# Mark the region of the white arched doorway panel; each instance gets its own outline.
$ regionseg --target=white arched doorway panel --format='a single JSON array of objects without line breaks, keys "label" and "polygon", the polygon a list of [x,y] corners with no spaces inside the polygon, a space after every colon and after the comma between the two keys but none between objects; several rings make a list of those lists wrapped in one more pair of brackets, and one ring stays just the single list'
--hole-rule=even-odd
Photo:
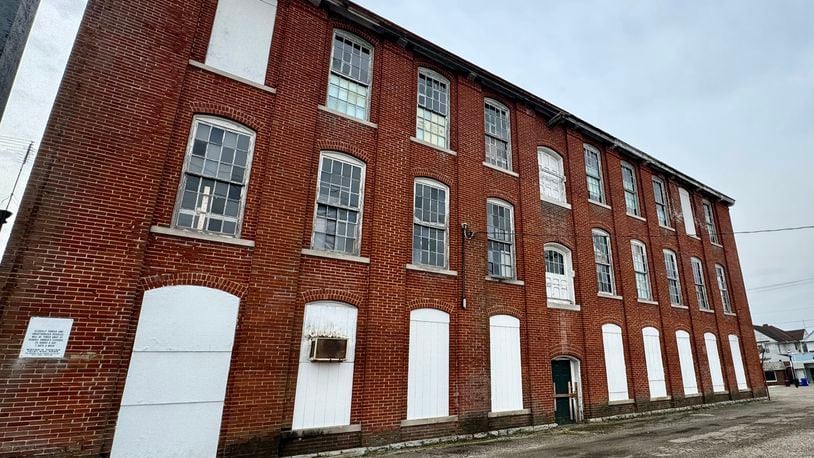
[{"label": "white arched doorway panel", "polygon": [[185,285],[164,287],[146,291],[144,295],[112,446],[111,457],[147,456],[215,456],[219,439],[221,420],[240,299],[223,291],[207,287]]}]

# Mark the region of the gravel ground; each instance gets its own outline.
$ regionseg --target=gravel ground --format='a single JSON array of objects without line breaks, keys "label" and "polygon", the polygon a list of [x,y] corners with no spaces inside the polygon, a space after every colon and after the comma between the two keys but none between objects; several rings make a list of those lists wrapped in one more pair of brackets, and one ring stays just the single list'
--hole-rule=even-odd
[{"label": "gravel ground", "polygon": [[600,456],[631,457],[647,456],[744,457],[783,456],[814,457],[814,387],[771,387],[772,401],[760,401],[621,421],[582,424],[556,428],[550,431],[492,439],[458,442],[391,452],[383,456],[415,457],[434,456],[463,457],[487,457],[500,456],[523,457],[596,457]]}]

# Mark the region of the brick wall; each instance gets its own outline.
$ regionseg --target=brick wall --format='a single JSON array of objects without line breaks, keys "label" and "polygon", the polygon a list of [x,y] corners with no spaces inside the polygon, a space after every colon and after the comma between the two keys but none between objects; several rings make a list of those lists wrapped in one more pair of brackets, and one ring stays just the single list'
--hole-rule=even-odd
[{"label": "brick wall", "polygon": [[[158,0],[146,5],[90,0],[2,267],[0,338],[0,455],[25,453],[95,455],[110,449],[143,292],[162,285],[199,284],[227,290],[242,297],[223,416],[220,448],[225,455],[292,453],[487,430],[493,427],[551,423],[555,419],[550,359],[563,356],[580,359],[586,416],[596,416],[695,403],[684,399],[674,331],[689,331],[703,401],[763,394],[763,381],[727,205],[715,203],[722,247],[686,236],[681,220],[673,220],[674,231],[658,227],[649,165],[635,164],[644,221],[625,215],[620,163],[625,154],[564,123],[554,124],[525,103],[482,87],[478,82],[301,0],[280,0],[265,85],[276,91],[266,91],[188,64],[205,58],[216,0]],[[154,233],[150,226],[170,227],[192,117],[197,114],[216,115],[242,123],[257,133],[241,237],[255,242],[249,247]],[[291,428],[304,304],[318,300],[343,300],[359,309],[351,423],[361,425],[361,432],[306,440],[284,432]],[[301,254],[310,245],[319,154],[322,149],[342,151],[367,163],[361,253],[369,264]],[[450,313],[450,415],[458,415],[454,423],[400,427],[405,416],[410,309],[436,307]],[[325,100],[332,31],[336,26],[357,34],[375,46],[370,126],[317,109]],[[450,187],[449,267],[457,277],[404,269],[411,260],[413,180],[428,176]],[[530,415],[490,419],[489,316],[506,313],[520,319],[523,397]],[[419,67],[431,68],[450,79],[450,155],[410,140],[415,133],[416,75]],[[486,281],[486,198],[501,198],[514,206],[517,277],[524,285]],[[73,317],[75,321],[65,359],[41,361],[16,358],[30,316]],[[510,108],[513,176],[484,166],[483,97],[494,98]],[[543,246],[554,241],[572,249],[578,312],[547,307]],[[601,326],[607,322],[622,326],[631,404],[608,406]],[[569,209],[540,201],[536,147],[547,146],[564,156]],[[645,325],[660,329],[669,401],[650,402],[641,330]],[[621,299],[598,297],[590,229],[599,228],[611,234],[616,290]],[[583,142],[600,148],[608,209],[587,202]],[[633,238],[646,244],[651,283],[658,305],[638,302],[629,245]],[[716,333],[729,396],[713,398],[703,334]],[[661,249],[677,252],[686,309],[670,307]],[[699,311],[692,286],[691,256],[702,258],[713,314]],[[738,394],[727,335],[739,335],[751,393]],[[736,315],[723,315],[713,264],[725,265]],[[677,181],[667,176],[673,209],[679,206]],[[459,228],[465,222],[478,234],[463,242]],[[694,192],[695,216],[701,222],[701,193]],[[468,308],[461,308],[461,283],[465,279]]]}]

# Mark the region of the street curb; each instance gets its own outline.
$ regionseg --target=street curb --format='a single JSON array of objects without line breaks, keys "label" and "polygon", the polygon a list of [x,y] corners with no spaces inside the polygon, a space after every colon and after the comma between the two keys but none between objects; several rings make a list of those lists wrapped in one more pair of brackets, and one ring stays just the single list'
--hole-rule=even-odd
[{"label": "street curb", "polygon": [[768,400],[768,397],[760,397],[738,400],[733,400],[679,407],[670,408],[616,415],[588,419],[587,423],[600,423],[610,421],[630,419],[648,416],[663,415],[673,413],[696,410],[700,410],[752,402]]}]

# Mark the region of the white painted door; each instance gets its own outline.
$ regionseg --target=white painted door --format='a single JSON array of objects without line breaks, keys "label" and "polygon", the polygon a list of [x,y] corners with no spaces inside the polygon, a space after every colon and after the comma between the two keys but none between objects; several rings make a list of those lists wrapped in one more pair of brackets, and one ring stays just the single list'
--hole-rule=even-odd
[{"label": "white painted door", "polygon": [[739,338],[735,335],[729,335],[729,341],[733,362],[737,385],[739,390],[747,390],[749,389],[742,359],[741,351],[739,343]]},{"label": "white painted door", "polygon": [[410,329],[408,379],[408,396],[407,419],[442,417],[449,415],[449,315],[443,311],[432,309],[414,309],[410,315]]},{"label": "white painted door", "polygon": [[169,286],[145,292],[113,441],[111,457],[198,457],[215,456],[220,433],[221,420],[239,304],[239,298],[223,291],[199,286]]},{"label": "white painted door", "polygon": [[667,396],[666,386],[660,342],[660,335],[658,329],[651,327],[647,327],[642,329],[650,394],[651,398],[661,398]]},{"label": "white painted door", "polygon": [[711,333],[705,333],[704,337],[712,383],[714,392],[722,392],[726,391],[717,344],[717,339],[715,335]]},{"label": "white painted door", "polygon": [[[334,302],[318,302],[306,304],[299,362],[292,429],[301,429],[349,425],[350,419],[355,353],[355,341],[357,314],[357,309],[350,305]],[[312,335],[348,338],[345,362],[310,362],[309,355]]]},{"label": "white painted door", "polygon": [[692,347],[689,333],[680,329],[676,334],[683,386],[685,396],[698,394],[698,389],[693,357],[692,352]]},{"label": "white painted door", "polygon": [[520,322],[517,318],[506,315],[494,315],[490,319],[491,403],[491,412],[523,410],[520,341]]},{"label": "white painted door", "polygon": [[617,325],[608,323],[602,326],[603,341],[605,357],[605,363],[608,387],[608,397],[609,401],[629,400],[623,341],[621,328]]}]

